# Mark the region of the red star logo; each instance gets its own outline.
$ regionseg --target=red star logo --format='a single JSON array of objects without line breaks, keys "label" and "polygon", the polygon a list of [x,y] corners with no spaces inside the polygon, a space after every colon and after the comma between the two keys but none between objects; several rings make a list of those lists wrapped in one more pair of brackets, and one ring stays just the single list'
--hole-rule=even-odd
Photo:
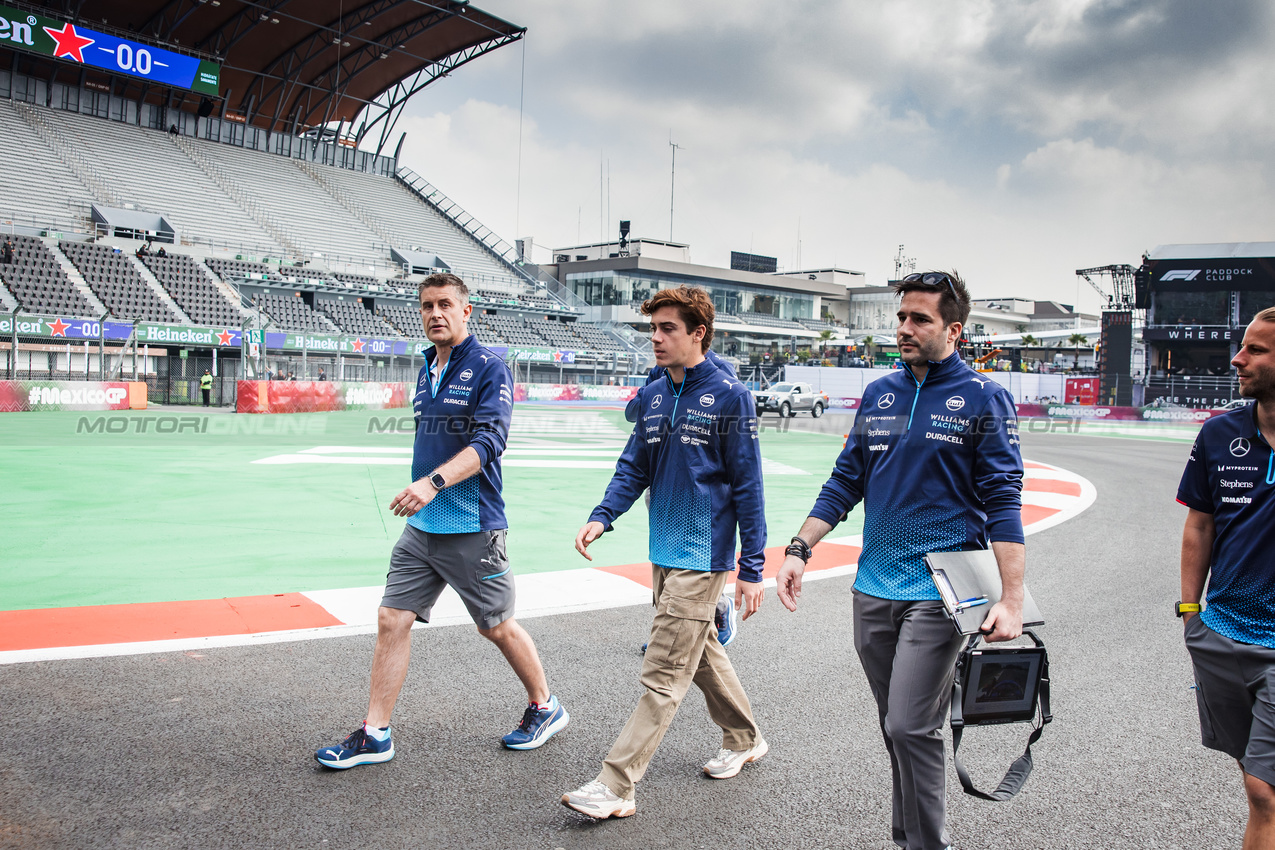
[{"label": "red star logo", "polygon": [[49,326],[54,336],[66,337],[66,329],[70,326],[59,318],[51,323],[46,322]]},{"label": "red star logo", "polygon": [[365,344],[363,340],[357,338],[352,344],[354,352],[358,353],[362,353]]},{"label": "red star logo", "polygon": [[46,33],[56,41],[54,53],[55,58],[66,56],[82,64],[84,60],[82,53],[83,49],[95,43],[94,39],[83,37],[76,32],[73,24],[67,23],[61,31],[47,27],[43,27]]},{"label": "red star logo", "polygon": [[227,346],[232,343],[233,335],[228,329],[216,334],[220,346]]}]

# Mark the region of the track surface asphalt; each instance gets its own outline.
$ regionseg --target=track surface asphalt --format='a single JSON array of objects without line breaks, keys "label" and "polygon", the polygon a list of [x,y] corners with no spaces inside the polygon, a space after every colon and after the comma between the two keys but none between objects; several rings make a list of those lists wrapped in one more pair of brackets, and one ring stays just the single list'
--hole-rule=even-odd
[{"label": "track surface asphalt", "polygon": [[[337,773],[317,766],[311,753],[346,736],[362,719],[373,636],[189,652],[0,666],[0,713],[10,731],[0,769],[0,848],[494,847],[498,848],[807,847],[879,848],[889,835],[889,770],[869,693],[851,644],[849,577],[808,584],[797,615],[783,610],[772,592],[730,649],[772,752],[732,781],[709,781],[698,769],[721,745],[698,691],[692,688],[640,787],[636,817],[596,824],[559,806],[558,795],[592,778],[638,696],[639,648],[652,615],[645,606],[528,620],[554,690],[572,714],[571,726],[537,752],[506,752],[497,741],[521,715],[524,695],[498,652],[467,626],[415,632],[415,658],[395,716],[396,760]],[[949,769],[949,826],[960,850],[1019,848],[1238,848],[1245,814],[1239,771],[1230,759],[1200,747],[1189,663],[1170,605],[1177,599],[1178,542],[1185,510],[1173,498],[1190,445],[1029,433],[1024,435],[1025,455],[1075,471],[1097,485],[1098,502],[1078,518],[1029,538],[1028,581],[1050,624],[1040,632],[1051,648],[1054,720],[1035,749],[1036,770],[1020,797],[997,805],[965,797]],[[961,752],[980,786],[993,787],[1025,741],[1027,726],[970,729]]]}]

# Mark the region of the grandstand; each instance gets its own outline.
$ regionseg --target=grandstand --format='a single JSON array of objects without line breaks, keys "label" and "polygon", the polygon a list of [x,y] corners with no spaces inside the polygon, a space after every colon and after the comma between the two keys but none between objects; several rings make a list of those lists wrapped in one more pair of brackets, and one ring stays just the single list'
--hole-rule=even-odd
[{"label": "grandstand", "polygon": [[[421,340],[426,336],[414,303],[418,283],[429,271],[450,270],[468,281],[475,309],[472,330],[484,344],[534,350],[528,361],[605,363],[637,369],[637,349],[609,331],[580,323],[579,299],[549,275],[522,266],[512,248],[385,149],[403,102],[427,83],[484,53],[520,39],[524,30],[461,2],[401,7],[392,15],[356,1],[344,6],[319,0],[271,23],[241,0],[194,6],[188,14],[169,17],[161,0],[84,0],[82,19],[151,21],[135,31],[221,63],[220,97],[193,97],[190,91],[108,70],[85,72],[74,57],[38,56],[0,42],[0,116],[17,170],[40,178],[0,182],[0,225],[15,240],[14,262],[0,266],[0,308],[30,316],[115,322]],[[153,347],[170,362],[142,367],[183,373],[208,361],[241,375],[293,359],[276,336],[244,336],[214,346]],[[313,85],[319,69],[343,58],[326,35],[339,14],[358,19],[364,50],[393,38],[396,47],[376,62],[346,66],[339,86]],[[94,326],[119,371],[123,329]],[[310,360],[342,365],[330,341],[310,352]],[[317,47],[301,62],[287,52],[307,38]],[[268,341],[254,365],[248,364],[248,340]],[[139,250],[142,241],[164,243],[165,256]],[[0,368],[13,372],[19,357],[0,353]],[[545,349],[575,350],[574,359],[548,358]],[[351,368],[364,376],[372,365],[364,354]],[[212,43],[225,44],[216,57],[199,52]],[[184,333],[151,335],[151,339],[187,338]],[[39,350],[39,336],[18,344]],[[29,376],[36,359],[24,357]]]},{"label": "grandstand", "polygon": [[[71,231],[88,229],[89,222],[75,214],[97,204],[130,205],[162,217],[176,226],[178,243],[197,267],[201,261],[222,281],[307,279],[327,281],[336,288],[414,294],[415,283],[402,279],[404,270],[391,262],[388,237],[444,258],[449,268],[474,285],[475,301],[516,310],[572,315],[577,311],[531,285],[483,244],[396,179],[289,160],[272,154],[187,138],[171,139],[168,134],[73,113],[19,104],[29,124],[53,128],[54,138],[66,140],[65,146],[52,147],[40,136],[29,140],[59,184],[80,185],[67,209],[43,208],[47,225]],[[127,308],[148,321],[177,321],[173,307],[147,297],[125,264],[118,269],[146,304]],[[102,192],[83,185],[67,151],[83,150],[95,163],[91,179],[107,188]]]},{"label": "grandstand", "polygon": [[[85,185],[78,199],[86,205],[97,202],[119,207],[128,204],[162,215],[176,226],[185,242],[278,255],[287,253],[279,240],[273,237],[269,220],[261,220],[228,193],[165,134],[117,121],[105,121],[71,112],[21,105],[22,114],[35,126],[44,125],[53,133],[53,152],[61,157],[64,176],[77,177],[73,165],[76,159],[89,160],[99,188],[95,194]],[[53,224],[74,227],[82,222],[64,219]]]}]

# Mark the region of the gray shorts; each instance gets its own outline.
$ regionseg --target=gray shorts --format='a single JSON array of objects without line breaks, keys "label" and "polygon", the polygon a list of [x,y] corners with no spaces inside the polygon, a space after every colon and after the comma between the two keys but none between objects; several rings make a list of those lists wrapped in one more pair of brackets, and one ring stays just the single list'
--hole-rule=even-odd
[{"label": "gray shorts", "polygon": [[1275,786],[1275,649],[1237,642],[1208,628],[1197,613],[1185,626],[1185,642],[1193,662],[1202,745],[1230,755],[1240,761],[1245,772]]},{"label": "gray shorts", "polygon": [[515,588],[506,553],[506,529],[459,534],[428,534],[408,524],[393,550],[381,606],[415,612],[420,622],[428,622],[432,608],[446,586],[450,585],[461,598],[475,624],[482,629],[490,629],[513,616],[515,603]]}]

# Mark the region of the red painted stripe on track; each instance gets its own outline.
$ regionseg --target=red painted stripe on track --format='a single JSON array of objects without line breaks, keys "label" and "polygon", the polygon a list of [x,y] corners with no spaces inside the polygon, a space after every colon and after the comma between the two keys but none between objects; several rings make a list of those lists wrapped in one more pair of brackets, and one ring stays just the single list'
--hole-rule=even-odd
[{"label": "red painted stripe on track", "polygon": [[[807,567],[807,571],[828,569],[856,563],[860,552],[860,547],[841,544],[822,543],[817,546]],[[652,587],[652,565],[648,562],[642,563],[605,567],[597,567],[598,570],[629,579],[645,587]],[[783,564],[785,547],[770,547],[765,550],[764,578],[774,578]]]},{"label": "red painted stripe on track", "polygon": [[1082,496],[1082,489],[1079,483],[1054,479],[1042,479],[1035,478],[1024,481],[1023,491],[1049,492],[1077,497]]},{"label": "red painted stripe on track", "polygon": [[1061,509],[1032,505],[1022,505],[1022,521],[1024,526],[1028,526],[1059,513]]},{"label": "red painted stripe on track", "polygon": [[0,611],[0,651],[206,637],[324,627],[343,624],[324,609],[299,593],[189,601]]},{"label": "red painted stripe on track", "polygon": [[1027,461],[1023,463],[1025,468],[1035,469],[1050,470],[1054,468],[1044,464],[1034,462]]}]

